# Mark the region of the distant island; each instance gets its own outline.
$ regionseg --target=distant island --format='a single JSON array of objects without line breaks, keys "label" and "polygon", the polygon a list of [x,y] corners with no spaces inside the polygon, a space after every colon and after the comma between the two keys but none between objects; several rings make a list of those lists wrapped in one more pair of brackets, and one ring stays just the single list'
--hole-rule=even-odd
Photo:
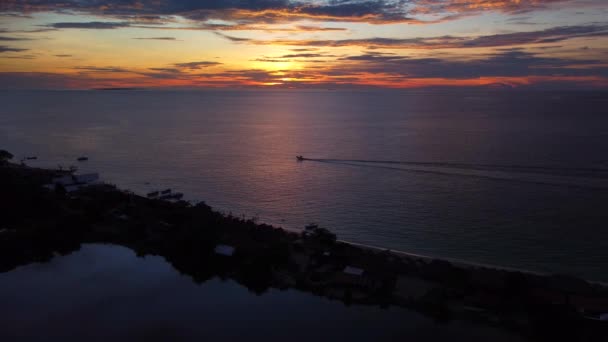
[{"label": "distant island", "polygon": [[103,87],[101,88],[92,88],[92,90],[109,91],[113,91],[136,90],[141,90],[141,88],[122,87]]},{"label": "distant island", "polygon": [[14,155],[0,150],[0,177],[2,218],[0,222],[0,272],[8,272],[19,266],[35,262],[47,262],[57,254],[66,255],[78,250],[83,243],[103,243],[125,246],[134,250],[138,256],[157,255],[164,257],[175,269],[200,284],[214,277],[231,278],[259,295],[271,288],[293,288],[350,304],[405,307],[433,317],[439,321],[448,321],[454,318],[472,320],[514,331],[534,341],[604,341],[608,336],[608,288],[566,275],[545,275],[470,265],[453,264],[448,261],[415,256],[341,242],[327,229],[311,224],[300,232],[289,231],[250,219],[217,212],[203,202],[195,204],[176,199],[150,198],[119,189],[113,185],[88,182],[93,178],[75,175],[73,171],[41,169],[10,162]]}]

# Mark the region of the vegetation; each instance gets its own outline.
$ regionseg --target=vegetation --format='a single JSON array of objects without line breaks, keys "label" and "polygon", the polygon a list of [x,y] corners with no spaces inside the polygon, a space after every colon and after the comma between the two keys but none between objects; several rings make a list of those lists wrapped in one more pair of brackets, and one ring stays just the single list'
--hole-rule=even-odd
[{"label": "vegetation", "polygon": [[12,154],[5,150],[0,150],[0,161],[1,163],[5,163],[10,160],[14,157]]},{"label": "vegetation", "polygon": [[[583,303],[589,300],[608,303],[608,290],[573,277],[549,277],[517,272],[459,266],[446,261],[399,256],[388,251],[372,250],[337,241],[336,236],[328,230],[314,226],[301,235],[248,219],[218,213],[203,202],[196,204],[147,199],[108,185],[90,186],[73,195],[60,190],[50,191],[43,187],[55,176],[65,175],[66,171],[43,170],[7,163],[0,167],[0,186],[3,190],[0,200],[0,273],[28,263],[49,261],[56,253],[66,254],[79,249],[81,243],[114,243],[132,248],[140,256],[149,254],[162,256],[180,272],[189,276],[198,284],[214,277],[233,279],[257,294],[262,294],[271,287],[283,289],[292,287],[351,304],[378,305],[384,307],[395,305],[408,307],[429,315],[442,322],[455,318],[464,319],[470,318],[515,330],[536,341],[561,341],[565,337],[569,341],[601,340],[607,336],[605,323],[584,318],[599,312],[588,310],[582,316]],[[220,244],[236,247],[233,256],[217,255],[214,248]],[[364,271],[362,275],[354,275],[343,272],[348,265]]]}]

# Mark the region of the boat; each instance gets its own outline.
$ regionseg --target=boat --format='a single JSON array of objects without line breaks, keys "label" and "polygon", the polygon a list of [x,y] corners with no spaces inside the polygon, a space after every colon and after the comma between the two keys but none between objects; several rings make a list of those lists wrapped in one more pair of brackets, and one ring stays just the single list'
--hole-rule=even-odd
[{"label": "boat", "polygon": [[299,156],[296,156],[297,161],[303,161],[306,159],[301,155],[297,155]]},{"label": "boat", "polygon": [[[90,174],[85,174],[73,175],[74,182],[78,184],[91,184],[97,182],[99,179],[99,174],[97,173],[88,173]],[[70,167],[71,171],[76,169],[74,166],[74,168]]]},{"label": "boat", "polygon": [[153,191],[155,192],[151,192],[147,194],[147,197],[150,198],[154,198],[158,196],[159,195],[159,191]]},{"label": "boat", "polygon": [[166,189],[160,192],[161,195],[165,195],[170,194],[172,190],[170,189]]},{"label": "boat", "polygon": [[88,161],[88,157],[83,156],[78,158],[77,157],[77,161],[81,162],[86,161]]}]

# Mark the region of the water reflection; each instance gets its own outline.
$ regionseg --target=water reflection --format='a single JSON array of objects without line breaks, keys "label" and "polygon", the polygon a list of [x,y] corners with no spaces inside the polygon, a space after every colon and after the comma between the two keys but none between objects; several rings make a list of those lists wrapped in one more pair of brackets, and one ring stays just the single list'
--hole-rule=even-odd
[{"label": "water reflection", "polygon": [[[533,96],[502,93],[477,94],[475,100],[453,92],[250,92],[242,91],[190,92],[86,92],[0,92],[0,146],[20,157],[36,154],[40,159],[31,165],[52,167],[75,164],[75,158],[83,154],[92,158],[86,163],[77,163],[82,172],[100,172],[106,181],[143,194],[158,188],[172,188],[186,194],[186,199],[203,200],[219,210],[259,217],[264,222],[298,229],[312,221],[332,229],[341,239],[417,253],[550,272],[567,273],[598,280],[608,280],[606,268],[608,232],[606,177],[588,177],[589,172],[565,170],[605,168],[606,136],[604,106],[591,106],[581,113],[580,103],[596,103],[599,97],[581,93],[558,94],[562,100],[550,100],[554,93],[537,93]],[[368,167],[322,163],[296,163],[294,156],[299,154],[312,158],[333,158],[347,160],[424,161],[443,165],[399,165],[400,170],[383,167]],[[480,164],[529,166],[538,165],[560,168],[556,175],[516,172],[502,168],[478,170]],[[458,163],[461,168],[444,167],[446,162]]]},{"label": "water reflection", "polygon": [[105,245],[84,245],[80,251],[68,256],[55,258],[47,264],[33,264],[0,275],[0,311],[1,323],[0,336],[6,339],[35,340],[77,339],[98,340],[112,339],[149,340],[262,340],[275,340],[284,339],[292,341],[327,340],[377,341],[410,340],[441,341],[449,339],[473,341],[518,341],[518,338],[490,328],[457,321],[440,325],[428,318],[406,310],[393,308],[385,310],[373,307],[346,307],[341,303],[291,290],[281,291],[273,289],[258,297],[236,283],[213,278],[199,286],[185,276],[179,274],[160,257],[137,258],[131,250],[121,247]]}]

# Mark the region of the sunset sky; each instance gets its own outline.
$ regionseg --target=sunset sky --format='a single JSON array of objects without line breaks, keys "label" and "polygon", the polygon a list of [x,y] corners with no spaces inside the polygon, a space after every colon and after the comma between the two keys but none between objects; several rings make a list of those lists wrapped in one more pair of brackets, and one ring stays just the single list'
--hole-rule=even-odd
[{"label": "sunset sky", "polygon": [[221,1],[167,0],[0,0],[0,88],[79,89],[114,87],[162,88],[229,87],[304,88],[377,87],[408,88],[431,86],[478,86],[550,88],[608,88],[608,0],[302,0],[231,0]]}]

